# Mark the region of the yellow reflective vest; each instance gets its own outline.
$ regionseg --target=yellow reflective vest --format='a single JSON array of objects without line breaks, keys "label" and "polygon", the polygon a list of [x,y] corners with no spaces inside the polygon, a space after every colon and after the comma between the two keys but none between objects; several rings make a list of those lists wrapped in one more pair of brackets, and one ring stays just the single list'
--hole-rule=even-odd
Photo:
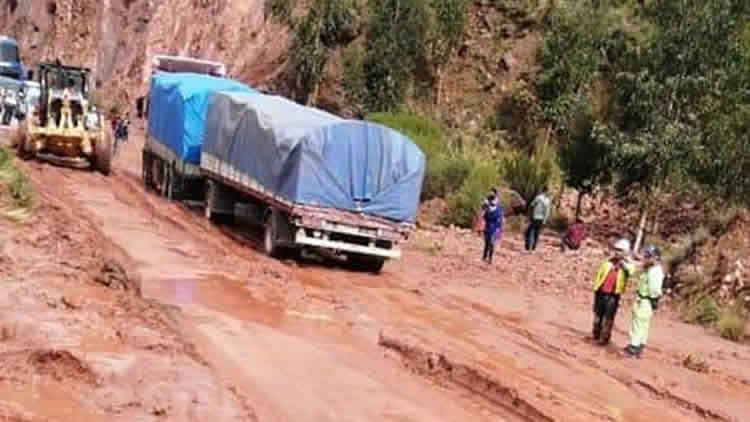
[{"label": "yellow reflective vest", "polygon": [[[635,271],[635,266],[626,260],[625,259],[617,273],[614,294],[621,294],[624,292],[628,278]],[[608,258],[601,264],[599,269],[593,282],[593,290],[596,291],[602,286],[607,275],[610,271],[613,265]]]}]

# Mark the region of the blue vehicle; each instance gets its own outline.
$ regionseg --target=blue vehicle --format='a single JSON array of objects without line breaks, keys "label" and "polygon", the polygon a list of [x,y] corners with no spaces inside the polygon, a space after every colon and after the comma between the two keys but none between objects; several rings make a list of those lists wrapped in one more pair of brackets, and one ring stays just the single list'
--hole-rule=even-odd
[{"label": "blue vehicle", "polygon": [[5,36],[0,36],[0,76],[3,76],[22,81],[26,80],[27,78],[26,70],[21,62],[18,45],[15,39]]}]

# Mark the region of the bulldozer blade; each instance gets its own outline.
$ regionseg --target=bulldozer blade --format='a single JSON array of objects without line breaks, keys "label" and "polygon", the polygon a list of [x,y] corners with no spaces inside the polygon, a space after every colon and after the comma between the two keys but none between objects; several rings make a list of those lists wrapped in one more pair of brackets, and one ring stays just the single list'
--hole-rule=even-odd
[{"label": "bulldozer blade", "polygon": [[47,161],[57,165],[76,168],[88,168],[92,165],[88,158],[80,157],[63,157],[52,154],[46,153],[37,153],[36,155],[39,159]]}]

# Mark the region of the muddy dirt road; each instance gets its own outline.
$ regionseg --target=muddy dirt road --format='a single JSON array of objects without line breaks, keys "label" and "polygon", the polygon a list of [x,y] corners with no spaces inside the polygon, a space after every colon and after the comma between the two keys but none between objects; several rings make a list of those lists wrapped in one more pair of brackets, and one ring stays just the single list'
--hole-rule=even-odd
[{"label": "muddy dirt road", "polygon": [[[517,239],[505,238],[496,264],[490,268],[479,263],[478,240],[453,233],[417,233],[401,261],[388,263],[380,277],[307,262],[280,262],[264,257],[254,249],[254,242],[230,229],[209,224],[199,211],[163,199],[143,189],[140,179],[140,137],[137,128],[116,162],[113,177],[33,163],[23,164],[36,183],[54,187],[54,197],[86,214],[102,233],[132,259],[141,279],[142,295],[183,310],[177,317],[183,335],[224,382],[242,392],[260,421],[566,421],[744,421],[750,413],[750,350],[745,346],[732,344],[670,319],[666,312],[657,316],[644,360],[630,360],[620,356],[629,320],[629,304],[622,305],[612,347],[602,350],[586,340],[590,324],[588,281],[600,255],[562,255],[548,238],[537,255],[526,255]],[[685,364],[688,355],[701,357],[708,365],[699,371]]]}]

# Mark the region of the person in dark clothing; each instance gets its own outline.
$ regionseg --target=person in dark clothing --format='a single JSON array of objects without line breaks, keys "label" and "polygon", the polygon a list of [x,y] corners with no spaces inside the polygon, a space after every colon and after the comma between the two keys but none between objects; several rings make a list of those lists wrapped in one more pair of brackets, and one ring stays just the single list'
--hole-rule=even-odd
[{"label": "person in dark clothing", "polygon": [[574,250],[578,250],[582,244],[586,236],[585,227],[581,218],[576,218],[575,223],[568,227],[567,231],[563,235],[561,239],[561,249],[564,253],[567,248]]},{"label": "person in dark clothing", "polygon": [[493,188],[493,193],[491,193],[483,204],[484,230],[484,245],[483,260],[491,264],[493,259],[495,244],[502,229],[503,219],[503,209],[495,190]]},{"label": "person in dark clothing", "polygon": [[626,239],[621,239],[614,244],[614,253],[612,257],[601,263],[593,283],[593,289],[595,294],[593,307],[594,319],[592,334],[594,340],[603,345],[609,344],[614,321],[619,307],[619,300],[626,287],[627,280],[634,272],[635,268],[628,257],[630,250],[630,242]]},{"label": "person in dark clothing", "polygon": [[543,227],[547,220],[550,214],[551,204],[549,197],[547,195],[548,190],[546,186],[543,186],[540,193],[534,199],[529,206],[530,216],[530,220],[525,235],[525,245],[526,251],[530,252],[536,250],[538,239]]}]

